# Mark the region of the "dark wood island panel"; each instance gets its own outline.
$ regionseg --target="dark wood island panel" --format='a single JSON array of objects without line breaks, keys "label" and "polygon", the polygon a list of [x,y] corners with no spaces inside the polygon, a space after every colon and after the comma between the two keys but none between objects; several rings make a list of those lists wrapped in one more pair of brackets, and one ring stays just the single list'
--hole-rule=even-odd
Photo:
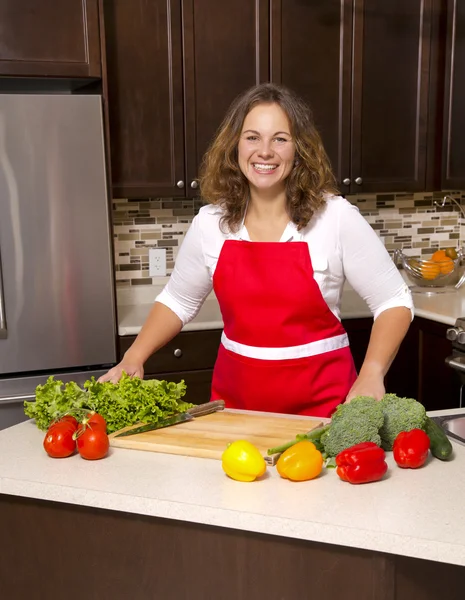
[{"label": "dark wood island panel", "polygon": [[0,530],[2,534],[2,559],[0,563],[0,598],[13,600],[32,599],[115,599],[152,600],[304,600],[312,598],[323,600],[435,600],[439,597],[455,600],[464,598],[465,568],[457,566],[351,548],[165,519],[79,506],[0,495]]}]

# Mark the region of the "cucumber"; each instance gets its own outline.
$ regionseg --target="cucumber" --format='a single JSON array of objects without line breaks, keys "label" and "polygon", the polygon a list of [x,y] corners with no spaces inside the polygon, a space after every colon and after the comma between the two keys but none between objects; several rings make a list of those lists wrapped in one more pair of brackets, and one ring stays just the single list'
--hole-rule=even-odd
[{"label": "cucumber", "polygon": [[452,450],[452,445],[443,428],[429,417],[427,417],[425,422],[424,429],[430,440],[430,448],[432,455],[441,460],[447,460],[451,457],[453,449]]}]

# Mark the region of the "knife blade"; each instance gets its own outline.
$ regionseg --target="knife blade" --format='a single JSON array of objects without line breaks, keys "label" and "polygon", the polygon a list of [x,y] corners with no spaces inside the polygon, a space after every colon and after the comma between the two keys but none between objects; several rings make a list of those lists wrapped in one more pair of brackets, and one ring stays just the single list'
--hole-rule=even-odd
[{"label": "knife blade", "polygon": [[123,431],[113,436],[115,437],[125,437],[156,430],[175,425],[190,421],[197,417],[203,416],[224,409],[225,404],[223,400],[218,400],[195,406],[186,411],[158,421],[159,422],[148,424],[143,424]]}]

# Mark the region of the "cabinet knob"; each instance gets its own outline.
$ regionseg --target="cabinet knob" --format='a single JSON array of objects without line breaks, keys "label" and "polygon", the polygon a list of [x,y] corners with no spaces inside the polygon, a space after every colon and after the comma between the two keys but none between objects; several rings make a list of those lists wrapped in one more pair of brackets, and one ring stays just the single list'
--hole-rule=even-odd
[{"label": "cabinet knob", "polygon": [[178,188],[184,188],[184,181],[180,180],[179,180],[176,185],[177,185]]},{"label": "cabinet knob", "polygon": [[194,180],[193,180],[190,185],[192,189],[197,189],[199,186],[198,181]]},{"label": "cabinet knob", "polygon": [[178,358],[182,356],[182,350],[178,348],[174,350],[174,356]]},{"label": "cabinet knob", "polygon": [[352,181],[348,178],[344,178],[346,179],[343,179],[343,184],[349,186],[351,182]]},{"label": "cabinet knob", "polygon": [[362,185],[363,181],[361,177],[357,177],[355,180],[355,183],[358,185]]}]

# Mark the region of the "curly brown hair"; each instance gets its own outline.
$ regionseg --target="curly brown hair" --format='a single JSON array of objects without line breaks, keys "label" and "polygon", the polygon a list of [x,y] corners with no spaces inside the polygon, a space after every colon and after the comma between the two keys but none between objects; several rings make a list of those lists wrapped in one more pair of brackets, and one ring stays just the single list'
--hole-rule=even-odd
[{"label": "curly brown hair", "polygon": [[325,204],[325,194],[337,194],[338,190],[328,157],[314,123],[311,109],[303,100],[287,88],[269,83],[251,87],[233,102],[220,127],[216,136],[204,157],[200,178],[200,193],[205,202],[221,206],[226,211],[220,223],[231,231],[237,231],[244,216],[250,192],[248,180],[241,171],[238,162],[238,145],[244,121],[248,113],[258,104],[278,104],[288,116],[292,137],[296,148],[296,160],[293,168],[286,180],[287,209],[291,219],[300,230],[306,227],[315,212]]}]

